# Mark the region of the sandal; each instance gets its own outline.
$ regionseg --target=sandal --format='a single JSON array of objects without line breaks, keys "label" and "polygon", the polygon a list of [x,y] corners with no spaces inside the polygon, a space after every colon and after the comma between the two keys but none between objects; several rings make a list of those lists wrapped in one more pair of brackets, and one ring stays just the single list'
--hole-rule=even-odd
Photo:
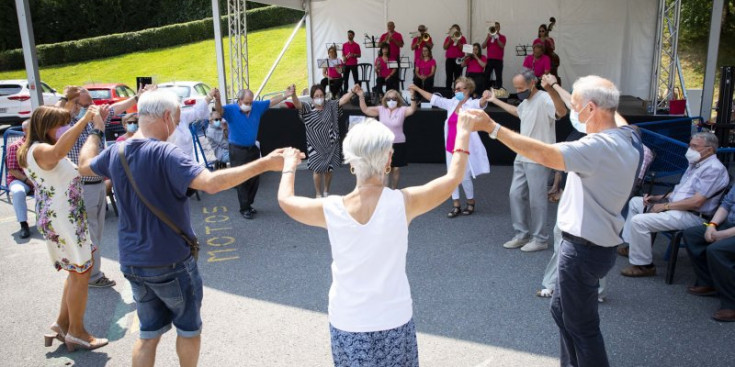
[{"label": "sandal", "polygon": [[475,209],[475,203],[469,203],[468,201],[467,205],[464,210],[462,210],[461,214],[466,216],[469,215],[473,214]]},{"label": "sandal", "polygon": [[447,215],[448,218],[454,218],[461,214],[461,208],[457,206],[454,206],[453,208]]}]

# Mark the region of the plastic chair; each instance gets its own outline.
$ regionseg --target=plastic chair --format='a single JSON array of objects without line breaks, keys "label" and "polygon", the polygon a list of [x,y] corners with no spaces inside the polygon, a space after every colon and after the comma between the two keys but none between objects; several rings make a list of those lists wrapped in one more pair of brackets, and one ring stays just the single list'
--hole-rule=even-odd
[{"label": "plastic chair", "polygon": [[7,167],[6,163],[7,157],[7,147],[23,137],[24,134],[20,126],[9,127],[4,133],[3,136],[2,158],[2,162],[0,166],[0,194],[5,193],[7,200],[10,201],[9,191],[9,187],[7,181]]},{"label": "plastic chair", "polygon": [[373,65],[369,63],[361,63],[357,65],[358,67],[358,84],[361,85],[364,83],[366,84],[366,91],[371,91],[370,84],[373,69]]},{"label": "plastic chair", "polygon": [[399,73],[398,71],[400,86],[401,90],[405,90],[404,84],[408,68],[399,68]]}]

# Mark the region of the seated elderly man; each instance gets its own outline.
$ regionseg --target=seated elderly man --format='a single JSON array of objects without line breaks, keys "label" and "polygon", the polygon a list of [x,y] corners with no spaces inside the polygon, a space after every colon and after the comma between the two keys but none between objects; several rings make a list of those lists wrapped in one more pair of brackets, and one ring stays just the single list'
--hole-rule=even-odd
[{"label": "seated elderly man", "polygon": [[699,296],[713,296],[719,294],[721,302],[721,308],[711,317],[717,321],[730,322],[735,322],[735,212],[733,208],[735,201],[735,190],[730,190],[710,222],[705,226],[700,225],[689,228],[684,231],[684,237],[687,244],[687,251],[690,257],[697,278],[694,286],[689,287],[687,291],[691,294]]},{"label": "seated elderly man", "polygon": [[702,226],[703,218],[710,218],[716,209],[720,198],[729,182],[727,170],[715,155],[719,139],[713,134],[708,132],[696,133],[691,139],[685,156],[690,164],[679,182],[670,193],[655,196],[633,197],[629,202],[629,209],[623,231],[623,240],[629,244],[628,248],[622,247],[618,248],[618,253],[623,256],[629,256],[630,266],[621,271],[622,275],[630,277],[654,276],[657,272],[653,262],[651,233],[664,231],[681,230],[698,225]]},{"label": "seated elderly man", "polygon": [[[14,142],[8,146],[6,157],[7,176],[6,180],[12,197],[12,202],[16,216],[21,228],[18,236],[22,239],[28,238],[31,235],[29,226],[27,222],[27,208],[26,197],[33,189],[33,185],[23,169],[19,164],[17,158],[17,151],[20,146],[24,144],[26,136]],[[22,130],[27,136],[28,130],[29,120],[25,120],[22,124]]]}]

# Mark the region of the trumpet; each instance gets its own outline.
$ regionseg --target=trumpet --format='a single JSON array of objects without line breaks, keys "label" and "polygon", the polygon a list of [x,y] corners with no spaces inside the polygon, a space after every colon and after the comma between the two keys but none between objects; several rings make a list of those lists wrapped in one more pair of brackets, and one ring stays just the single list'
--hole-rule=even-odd
[{"label": "trumpet", "polygon": [[490,35],[491,36],[495,36],[498,32],[495,26],[496,25],[493,25],[489,27],[488,32]]},{"label": "trumpet", "polygon": [[426,33],[423,33],[422,38],[423,41],[426,42],[430,41],[431,39],[431,38],[430,34]]}]

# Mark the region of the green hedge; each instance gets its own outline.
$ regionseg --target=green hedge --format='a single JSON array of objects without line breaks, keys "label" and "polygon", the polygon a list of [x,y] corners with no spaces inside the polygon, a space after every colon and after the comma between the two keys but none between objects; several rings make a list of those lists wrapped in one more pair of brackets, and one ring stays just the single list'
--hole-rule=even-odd
[{"label": "green hedge", "polygon": [[[213,38],[213,22],[211,17],[202,20],[159,27],[134,32],[115,34],[72,41],[37,46],[37,53],[39,66],[44,66],[77,62],[110,57],[145,50],[163,48],[205,40]],[[303,16],[303,12],[296,10],[274,6],[268,6],[247,11],[247,21],[248,31],[295,23]],[[0,52],[0,70],[15,70],[24,68],[24,61],[21,48]],[[227,17],[223,15],[221,19],[222,33],[227,35]]]}]

